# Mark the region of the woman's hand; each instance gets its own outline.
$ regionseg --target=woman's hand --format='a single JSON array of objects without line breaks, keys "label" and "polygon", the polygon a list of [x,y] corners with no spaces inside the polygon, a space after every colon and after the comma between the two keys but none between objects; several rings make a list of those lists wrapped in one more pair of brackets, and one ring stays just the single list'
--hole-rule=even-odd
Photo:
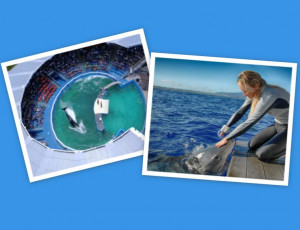
[{"label": "woman's hand", "polygon": [[219,148],[227,144],[228,142],[229,141],[225,138],[222,139],[222,140],[215,144],[217,145],[214,145],[218,148]]},{"label": "woman's hand", "polygon": [[226,134],[225,132],[221,131],[219,135],[221,137]]}]

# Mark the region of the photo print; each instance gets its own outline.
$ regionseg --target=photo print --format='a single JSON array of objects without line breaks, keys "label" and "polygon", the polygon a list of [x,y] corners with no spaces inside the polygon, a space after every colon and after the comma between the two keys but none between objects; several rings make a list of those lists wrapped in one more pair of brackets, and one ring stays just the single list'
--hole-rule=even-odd
[{"label": "photo print", "polygon": [[29,178],[31,182],[113,162],[138,156],[143,154],[149,74],[148,68],[149,62],[149,54],[143,30],[142,29],[80,44],[28,57],[2,63],[2,67],[16,124]]},{"label": "photo print", "polygon": [[147,116],[152,119],[147,120],[145,139],[145,151],[143,165],[143,175],[226,181],[281,185],[288,185],[289,164],[290,160],[296,75],[296,64],[292,63],[261,61],[168,54],[151,53],[151,61],[149,99]]}]

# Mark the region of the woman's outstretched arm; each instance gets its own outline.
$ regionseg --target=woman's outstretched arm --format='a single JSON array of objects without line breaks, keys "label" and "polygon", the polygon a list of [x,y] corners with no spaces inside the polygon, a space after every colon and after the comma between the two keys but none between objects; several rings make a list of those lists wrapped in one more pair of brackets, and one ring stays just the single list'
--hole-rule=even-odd
[{"label": "woman's outstretched arm", "polygon": [[243,115],[245,114],[250,107],[252,102],[252,100],[247,97],[245,101],[242,106],[238,109],[238,111],[233,114],[225,126],[224,124],[220,131],[220,136],[223,136],[224,134],[229,132],[231,126],[235,124],[236,122],[240,120]]}]

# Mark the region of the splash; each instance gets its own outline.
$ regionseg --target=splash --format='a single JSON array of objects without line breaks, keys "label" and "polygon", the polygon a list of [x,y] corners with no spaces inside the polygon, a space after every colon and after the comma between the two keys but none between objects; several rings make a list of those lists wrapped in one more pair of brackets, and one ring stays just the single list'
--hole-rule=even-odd
[{"label": "splash", "polygon": [[[105,83],[102,83],[106,80],[109,80],[105,77],[100,75],[93,75],[83,78],[81,78],[75,81],[76,84],[77,82],[79,89],[79,91],[82,93],[88,93],[93,89],[90,87],[96,87],[98,89]],[[94,79],[100,79],[100,81],[91,81]]]},{"label": "splash", "polygon": [[88,82],[93,79],[98,78],[104,78],[102,79],[106,78],[100,75],[90,75],[90,76],[83,78],[81,78],[75,81],[76,83],[79,82],[83,82],[84,83]]},{"label": "splash", "polygon": [[212,147],[209,145],[207,145],[202,143],[199,145],[194,147],[192,151],[191,150],[191,155],[197,155],[203,150],[208,147]]},{"label": "splash", "polygon": [[88,131],[86,131],[86,127],[84,125],[82,121],[81,120],[78,127],[73,127],[69,126],[69,128],[73,130],[82,134],[84,134]]},{"label": "splash", "polygon": [[202,149],[204,149],[209,146],[205,145],[207,144],[201,143],[200,145],[196,145],[195,147],[195,145],[197,141],[196,139],[192,138],[187,138],[183,144],[184,148],[184,153],[188,155],[196,153]]}]

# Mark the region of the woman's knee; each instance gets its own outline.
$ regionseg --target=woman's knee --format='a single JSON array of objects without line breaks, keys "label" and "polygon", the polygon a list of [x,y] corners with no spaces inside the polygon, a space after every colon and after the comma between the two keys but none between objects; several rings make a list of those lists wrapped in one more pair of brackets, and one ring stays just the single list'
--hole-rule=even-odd
[{"label": "woman's knee", "polygon": [[267,150],[265,148],[261,148],[257,150],[256,153],[257,158],[262,161],[267,161],[271,160],[272,156],[271,158],[271,153]]},{"label": "woman's knee", "polygon": [[250,148],[252,150],[257,148],[257,145],[253,140],[252,138],[248,143],[249,150]]},{"label": "woman's knee", "polygon": [[270,161],[275,159],[285,154],[285,149],[279,150],[278,148],[277,151],[269,146],[263,146],[256,151],[256,155],[259,160],[264,161]]},{"label": "woman's knee", "polygon": [[258,142],[256,138],[252,138],[248,143],[248,145],[249,149],[254,150],[255,150],[262,146],[262,144],[263,144],[265,143],[260,143],[259,140]]},{"label": "woman's knee", "polygon": [[269,126],[261,131],[253,137],[250,141],[248,145],[250,149],[254,150],[260,147],[276,135],[276,131],[275,126]]}]

